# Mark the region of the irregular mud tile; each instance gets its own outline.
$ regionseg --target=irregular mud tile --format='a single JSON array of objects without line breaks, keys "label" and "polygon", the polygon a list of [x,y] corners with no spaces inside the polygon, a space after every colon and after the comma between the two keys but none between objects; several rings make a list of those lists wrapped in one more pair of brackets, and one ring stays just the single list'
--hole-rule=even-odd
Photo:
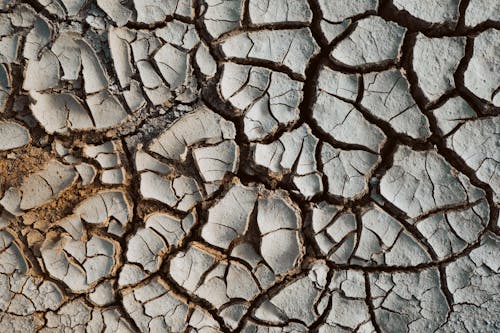
[{"label": "irregular mud tile", "polygon": [[203,200],[202,194],[196,180],[190,177],[181,176],[174,179],[172,183],[172,188],[174,192],[177,199],[176,208],[182,211],[186,212],[192,209],[199,202]]},{"label": "irregular mud tile", "polygon": [[15,216],[19,216],[23,214],[23,212],[20,207],[21,197],[22,193],[19,189],[14,187],[9,187],[5,192],[1,200],[0,199],[0,204],[6,211]]},{"label": "irregular mud tile", "polygon": [[241,259],[249,264],[253,267],[257,266],[262,261],[262,257],[258,254],[256,250],[252,244],[248,242],[240,242],[233,247],[231,251],[231,256],[237,258]]},{"label": "irregular mud tile", "polygon": [[78,14],[79,13],[81,8],[85,5],[85,0],[61,0],[66,10],[66,14],[69,16],[74,16]]},{"label": "irregular mud tile", "polygon": [[86,254],[86,259],[82,266],[85,269],[87,277],[87,283],[92,284],[97,281],[106,276],[110,276],[116,263],[114,257],[120,245],[108,239],[96,236],[93,236],[86,244],[87,253]]},{"label": "irregular mud tile", "polygon": [[494,190],[494,199],[497,203],[500,202],[500,151],[499,147],[500,137],[500,117],[492,117],[475,120],[471,120],[466,122],[462,125],[450,136],[446,139],[446,145],[458,154],[466,164],[474,170],[477,177],[482,181],[488,184]]},{"label": "irregular mud tile", "polygon": [[117,148],[117,144],[112,141],[108,141],[104,143],[99,145],[85,145],[83,149],[83,153],[88,157],[96,159],[103,168],[116,167],[119,163],[119,156],[115,152]]},{"label": "irregular mud tile", "polygon": [[393,61],[397,60],[404,35],[407,29],[402,27],[395,23],[386,21],[380,17],[374,16],[369,17],[359,20],[356,27],[353,32],[336,46],[331,53],[332,58],[348,66],[360,66],[379,63],[387,61]]},{"label": "irregular mud tile", "polygon": [[370,208],[364,212],[361,218],[362,224],[362,228],[356,250],[353,254],[352,262],[358,264],[365,266],[379,265],[386,266],[416,266],[424,263],[428,263],[432,260],[422,244],[395,219],[380,208],[376,206]]},{"label": "irregular mud tile", "polygon": [[371,321],[368,305],[366,304],[365,283],[363,273],[359,271],[350,271],[341,270],[334,272],[328,289],[331,291],[331,307],[325,319],[324,323],[320,325],[318,331],[319,333],[356,331],[361,332],[374,332],[375,330]]},{"label": "irregular mud tile", "polygon": [[354,198],[359,197],[367,193],[368,189],[368,184],[372,172],[381,159],[378,155],[361,150],[348,150],[336,149],[327,143],[323,143],[321,150],[321,157],[322,171],[326,176],[328,181],[327,188],[330,194],[347,198]]},{"label": "irregular mud tile", "polygon": [[229,329],[234,330],[237,328],[242,318],[248,311],[248,305],[242,304],[236,303],[238,304],[232,304],[224,308],[220,311],[220,315],[224,322],[224,323]]},{"label": "irregular mud tile", "polygon": [[472,251],[467,255],[460,258],[446,266],[446,279],[453,303],[453,310],[448,320],[439,331],[442,332],[451,332],[457,330],[463,330],[467,331],[476,330],[490,330],[496,326],[497,318],[495,311],[500,305],[498,290],[498,285],[500,282],[498,255],[499,243],[499,237],[489,232],[482,237],[480,246]]},{"label": "irregular mud tile", "polygon": [[[59,308],[65,300],[63,293],[55,283],[39,278],[29,277],[25,277],[26,281],[22,284],[22,295],[28,299],[32,303],[34,311],[46,311],[51,310],[53,311]],[[11,277],[12,280],[15,277]]]},{"label": "irregular mud tile", "polygon": [[44,323],[43,318],[36,316],[20,316],[8,314],[2,314],[0,317],[0,328],[2,331],[25,332],[31,332],[35,331],[41,327],[43,327]]},{"label": "irregular mud tile", "polygon": [[10,313],[23,316],[24,315],[29,315],[33,313],[35,309],[34,308],[32,303],[27,297],[23,295],[17,294],[12,298],[8,309],[7,310],[8,313]]},{"label": "irregular mud tile", "polygon": [[286,22],[299,22],[310,23],[312,20],[312,12],[307,1],[305,0],[287,0],[283,1],[275,0],[258,0],[249,2],[249,12],[250,18],[253,24],[277,23]]},{"label": "irregular mud tile", "polygon": [[189,318],[189,308],[185,301],[177,297],[163,281],[155,277],[145,285],[123,291],[122,303],[126,311],[134,321],[141,332],[168,332],[178,333],[186,331]]},{"label": "irregular mud tile", "polygon": [[[0,61],[4,64],[8,64],[16,62],[18,58],[18,54],[20,47],[20,36],[16,34],[15,35],[7,36],[0,38]],[[32,68],[35,68],[37,66],[34,64],[32,64]]]},{"label": "irregular mud tile", "polygon": [[318,93],[325,93],[346,99],[354,102],[358,96],[359,82],[359,76],[355,74],[347,74],[340,72],[335,71],[327,67],[322,66],[320,70],[318,79],[317,86]]},{"label": "irregular mud tile", "polygon": [[155,30],[154,34],[164,42],[177,46],[186,52],[194,48],[200,41],[195,26],[192,24],[188,24],[178,20],[174,20],[166,23],[165,26]]},{"label": "irregular mud tile", "polygon": [[143,108],[148,104],[141,90],[139,82],[134,80],[130,81],[130,89],[123,92],[123,96],[129,108],[133,112],[137,111]]},{"label": "irregular mud tile", "polygon": [[161,74],[167,83],[170,90],[174,92],[177,97],[176,100],[187,103],[197,98],[194,94],[197,89],[197,83],[193,80],[192,53],[193,48],[199,44],[199,38],[194,25],[188,24],[178,21],[172,21],[162,28],[156,30],[155,34],[163,42],[167,42],[154,54],[154,60]]},{"label": "irregular mud tile", "polygon": [[121,168],[114,169],[108,170],[103,170],[101,176],[101,182],[104,184],[109,184],[113,185],[124,184],[126,183],[126,173],[124,168],[123,167]]},{"label": "irregular mud tile", "polygon": [[[119,155],[115,152],[115,148],[112,142],[108,140],[108,142],[104,144],[100,146],[93,146],[91,149],[87,144],[84,148],[84,154],[88,155],[98,162],[102,168],[113,168],[121,165],[121,161]],[[100,151],[101,147],[108,145],[106,144],[110,143],[110,149],[104,148]],[[89,153],[93,147],[95,153],[96,152],[98,154],[93,154]]]},{"label": "irregular mud tile", "polygon": [[122,191],[102,191],[84,200],[74,209],[74,213],[79,215],[85,222],[101,226],[105,226],[113,221],[117,221],[123,229],[125,228],[132,217],[132,207],[125,195]]},{"label": "irregular mud tile", "polygon": [[220,328],[219,323],[208,313],[200,308],[196,308],[191,315],[189,322],[189,326],[194,330],[201,333],[220,333],[224,332]]},{"label": "irregular mud tile", "polygon": [[377,273],[369,274],[369,282],[376,321],[383,332],[394,332],[398,331],[411,332],[434,331],[446,322],[448,312],[450,310],[443,293],[438,269],[430,268],[416,272],[400,273]]},{"label": "irregular mud tile", "polygon": [[115,126],[119,124],[127,117],[127,113],[122,105],[116,97],[106,90],[93,95],[91,95],[86,98],[86,102],[89,108],[97,129],[103,129]]},{"label": "irregular mud tile", "polygon": [[331,23],[324,19],[320,22],[320,25],[324,38],[326,38],[327,42],[330,43],[336,38],[342,34],[349,26],[351,24],[351,20],[349,20],[349,19],[339,23]]},{"label": "irregular mud tile", "polygon": [[12,84],[12,80],[11,75],[9,69],[6,65],[2,64],[0,66],[0,113],[4,112],[5,110],[6,105],[11,93]]},{"label": "irregular mud tile", "polygon": [[312,224],[316,243],[323,255],[331,261],[338,263],[348,263],[355,248],[355,243],[357,242],[356,227],[356,217],[351,213],[338,213],[340,208],[326,203],[325,201],[313,206],[312,215]]},{"label": "irregular mud tile", "polygon": [[30,104],[30,108],[34,116],[43,127],[47,133],[51,134],[55,132],[65,134],[71,129],[80,130],[90,129],[94,127],[94,122],[89,113],[83,106],[79,99],[71,93],[50,94],[46,94],[31,92],[30,96],[34,99],[35,103]]},{"label": "irregular mud tile", "polygon": [[236,134],[234,123],[227,121],[217,114],[205,107],[200,107],[195,111],[187,114],[178,120],[158,137],[154,139],[148,148],[152,151],[168,159],[180,161],[184,161],[187,156],[188,148],[193,145],[200,143],[211,144],[216,144],[225,140],[234,139]]},{"label": "irregular mud tile", "polygon": [[[323,203],[313,206],[312,213],[312,225],[317,245],[330,261],[337,263],[347,263],[365,266],[414,266],[431,261],[429,255],[420,243],[395,219],[378,207],[370,207],[361,216],[361,224],[357,226],[355,216],[350,213],[340,213],[338,207]],[[361,228],[359,232],[359,240],[356,232],[357,228]]]},{"label": "irregular mud tile", "polygon": [[119,275],[118,284],[121,287],[132,285],[136,284],[145,279],[147,276],[143,269],[136,265],[125,263],[122,267]]},{"label": "irregular mud tile", "polygon": [[[299,232],[302,223],[299,208],[294,205],[286,194],[282,191],[264,192],[258,200],[257,223],[262,238],[260,251],[262,256],[276,275],[281,275],[295,268],[304,255],[302,247],[302,238]],[[275,244],[279,244],[278,248]]]},{"label": "irregular mud tile", "polygon": [[121,144],[117,141],[108,141],[100,145],[85,145],[83,148],[84,155],[96,160],[104,170],[101,171],[101,182],[104,184],[125,184],[127,179],[125,169],[121,165],[120,151],[122,151]]},{"label": "irregular mud tile", "polygon": [[442,0],[438,1],[426,0],[394,0],[393,2],[395,7],[399,9],[407,12],[411,15],[419,19],[432,23],[446,23],[450,22],[453,23],[457,21],[459,16],[459,1],[455,0]]},{"label": "irregular mud tile", "polygon": [[293,181],[294,186],[298,189],[292,192],[302,195],[304,198],[309,199],[313,198],[314,196],[323,192],[323,185],[321,175],[319,172],[311,173],[312,174],[294,176]]},{"label": "irregular mud tile", "polygon": [[48,43],[51,37],[52,33],[52,26],[47,20],[42,17],[38,16],[35,21],[33,29],[27,34],[23,52],[23,57],[27,59],[38,59],[41,49],[45,47]]},{"label": "irregular mud tile", "polygon": [[292,174],[292,179],[300,194],[309,198],[323,191],[323,187],[320,175],[317,169],[317,165],[315,153],[318,140],[311,132],[310,127],[304,124],[300,127],[290,132],[285,133],[277,140],[269,144],[252,144],[253,157],[256,167],[264,167],[267,169],[279,179],[288,174]]},{"label": "irregular mud tile", "polygon": [[154,213],[145,218],[146,228],[141,228],[128,240],[127,259],[129,262],[136,263],[141,266],[150,273],[155,272],[158,270],[162,261],[162,254],[167,252],[167,247],[176,246],[181,242],[195,222],[195,217],[192,213],[182,220],[176,218],[167,214],[158,213]]},{"label": "irregular mud tile", "polygon": [[58,156],[63,157],[68,156],[66,155],[70,154],[70,149],[63,144],[64,143],[58,140],[55,140],[53,143],[53,147]]},{"label": "irregular mud tile", "polygon": [[200,174],[200,175],[205,182],[210,182],[221,181],[226,174],[230,173],[234,174],[237,170],[239,159],[239,149],[236,143],[232,140],[228,141],[224,141],[214,146],[193,149],[193,157]]},{"label": "irregular mud tile", "polygon": [[177,1],[159,0],[161,1],[149,0],[133,0],[134,5],[137,15],[137,22],[149,24],[152,24],[164,21],[167,16],[172,16],[176,10]]},{"label": "irregular mud tile", "polygon": [[132,17],[133,11],[123,5],[121,0],[97,0],[97,4],[119,27],[125,25]]},{"label": "irregular mud tile", "polygon": [[[59,237],[53,232],[49,232],[40,249],[42,259],[45,269],[50,276],[66,284],[73,292],[82,293],[86,291],[90,288],[87,282],[85,270],[76,262],[72,260],[73,256],[65,251],[65,245],[69,242],[69,238],[64,238],[56,239]],[[81,249],[83,248],[79,247],[79,257],[82,257]],[[78,255],[78,253],[74,252],[77,249],[73,249],[73,254]],[[71,245],[78,245],[74,243],[69,243]],[[70,248],[66,250],[72,250]],[[83,257],[85,256],[83,252]]]},{"label": "irregular mud tile", "polygon": [[163,105],[172,98],[171,94],[169,90],[162,80],[160,76],[156,72],[151,62],[145,61],[139,61],[137,65],[141,80],[144,86],[144,90],[148,98],[154,106]]},{"label": "irregular mud tile", "polygon": [[[3,210],[0,214],[0,230],[2,230],[6,228],[13,222],[14,218],[7,210]],[[0,204],[1,206],[1,202]]]},{"label": "irregular mud tile", "polygon": [[127,244],[127,261],[141,265],[147,272],[154,272],[159,269],[161,252],[166,249],[167,244],[164,241],[155,231],[148,228],[144,229],[141,228],[130,238]]},{"label": "irregular mud tile", "polygon": [[290,79],[287,75],[259,67],[255,67],[230,63],[225,63],[222,78],[219,84],[220,91],[223,98],[229,101],[232,105],[245,112],[244,123],[245,134],[250,141],[262,139],[273,132],[280,126],[286,125],[297,120],[299,116],[298,106],[302,100],[303,95],[302,91],[303,83]]},{"label": "irregular mud tile", "polygon": [[80,47],[77,41],[81,39],[81,35],[76,31],[61,31],[52,45],[51,50],[56,56],[62,68],[63,72],[62,80],[70,81],[77,80],[79,76],[82,64]]},{"label": "irregular mud tile", "polygon": [[427,240],[429,244],[440,260],[459,253],[478,240],[480,235],[488,224],[490,211],[487,201],[483,199],[469,208],[458,210],[453,210],[436,214],[415,223],[416,227]]},{"label": "irregular mud tile", "polygon": [[172,185],[172,181],[164,178],[152,172],[147,171],[141,174],[140,179],[140,190],[141,196],[145,199],[152,199],[157,200],[169,206],[173,207],[177,203],[177,199],[173,190]]},{"label": "irregular mud tile", "polygon": [[81,179],[81,185],[84,186],[91,184],[94,180],[97,174],[97,170],[96,169],[93,165],[85,163],[80,163],[82,164],[75,165],[75,169],[78,173]]},{"label": "irregular mud tile", "polygon": [[108,87],[108,79],[104,69],[95,51],[90,44],[85,39],[75,41],[80,47],[82,66],[82,72],[84,83],[84,88],[86,93],[89,94],[95,93],[103,90]]},{"label": "irregular mud tile", "polygon": [[0,36],[3,37],[8,36],[14,33],[14,26],[11,19],[8,14],[2,13],[2,15],[0,15]]},{"label": "irregular mud tile", "polygon": [[252,321],[248,320],[242,329],[242,332],[247,333],[266,333],[270,332],[275,333],[305,333],[309,331],[309,330],[304,324],[292,322],[288,324],[282,324],[278,326],[272,326],[265,324],[256,323]]},{"label": "irregular mud tile", "polygon": [[[284,287],[275,295],[268,298],[256,309],[254,314],[255,318],[277,325],[287,324],[293,321],[301,323],[307,327],[315,322],[325,309],[323,287],[318,286],[315,275],[310,271],[308,275],[297,279]],[[315,265],[324,265],[320,263]],[[300,330],[297,332],[306,332]]]},{"label": "irregular mud tile", "polygon": [[84,229],[81,218],[77,215],[71,215],[62,219],[57,222],[57,225],[61,227],[75,240],[79,240],[81,239],[83,235]]},{"label": "irregular mud tile", "polygon": [[203,280],[199,287],[194,292],[195,295],[205,299],[218,308],[224,305],[237,300],[249,301],[259,294],[260,290],[257,283],[249,270],[245,266],[232,261],[219,263],[205,275]]},{"label": "irregular mud tile", "polygon": [[188,55],[170,44],[165,44],[156,53],[154,57],[155,62],[159,69],[159,70],[163,77],[169,85],[169,87],[173,90],[177,89],[186,79],[187,73]]},{"label": "irregular mud tile", "polygon": [[406,146],[399,146],[395,153],[393,166],[385,173],[380,182],[380,194],[411,218],[439,209],[455,205],[460,205],[477,200],[485,195],[483,191],[471,185],[467,178],[456,170],[441,156],[435,151],[415,151]]},{"label": "irregular mud tile", "polygon": [[28,210],[42,205],[58,197],[61,193],[72,185],[76,180],[77,174],[74,168],[69,166],[64,165],[57,161],[51,160],[43,170],[28,176],[23,182],[20,188],[22,195],[20,206],[21,210]]},{"label": "irregular mud tile", "polygon": [[73,165],[80,162],[80,159],[78,157],[69,154],[69,155],[63,157],[63,161],[68,164],[72,164]]},{"label": "irregular mud tile", "polygon": [[92,312],[89,306],[81,299],[75,299],[65,304],[59,309],[56,311],[50,311],[45,314],[45,323],[44,328],[39,332],[48,333],[60,329],[60,327],[64,327],[74,332],[85,332],[87,325],[91,322],[92,316],[91,317]]},{"label": "irregular mud tile", "polygon": [[247,231],[250,220],[250,216],[252,213],[257,199],[258,189],[254,187],[249,187],[239,184],[235,184],[219,201],[208,210],[208,220],[201,230],[201,237],[210,244],[227,249],[228,249],[234,239],[242,235]]},{"label": "irregular mud tile", "polygon": [[129,322],[122,315],[120,311],[116,308],[103,308],[105,309],[94,308],[91,315],[92,319],[88,323],[87,328],[86,328],[88,332],[96,332],[125,333],[133,333],[134,331]]},{"label": "irregular mud tile", "polygon": [[224,33],[240,27],[241,14],[242,10],[242,0],[224,0],[220,1],[216,0],[203,0],[203,3],[206,8],[203,18],[203,22],[207,30],[212,37],[216,38]]},{"label": "irregular mud tile", "polygon": [[200,43],[195,55],[196,63],[200,69],[201,72],[208,77],[212,77],[216,74],[217,68],[217,64],[213,57],[210,53],[209,49],[205,43]]},{"label": "irregular mud tile", "polygon": [[364,146],[368,149],[374,152],[379,152],[386,139],[385,134],[376,126],[367,121],[359,111],[352,105],[324,91],[319,91],[313,109],[313,118],[319,127],[337,141],[352,144]]},{"label": "irregular mud tile", "polygon": [[437,125],[443,136],[445,136],[449,134],[462,124],[464,124],[467,120],[471,120],[477,117],[476,113],[468,103],[461,97],[457,96],[449,99],[441,106],[433,110],[432,111],[437,122]]},{"label": "irregular mud tile", "polygon": [[58,59],[52,51],[48,50],[44,50],[39,59],[33,59],[29,60],[24,73],[24,79],[22,88],[27,91],[41,91],[57,87],[60,82],[60,68]]},{"label": "irregular mud tile", "polygon": [[272,61],[280,65],[284,65],[295,73],[305,76],[305,70],[310,59],[314,55],[319,52],[319,48],[308,28],[284,30],[268,30],[249,32],[242,32],[227,39],[221,44],[222,50],[227,57]]},{"label": "irregular mud tile", "polygon": [[320,0],[318,1],[323,18],[320,23],[321,29],[328,42],[330,42],[344,31],[352,22],[352,17],[369,12],[375,12],[378,6],[378,0],[361,0],[357,1],[341,0]]},{"label": "irregular mud tile", "polygon": [[[153,105],[161,105],[169,101],[172,97],[170,91],[164,83],[162,79],[153,66],[153,64],[150,60],[154,56],[154,52],[161,47],[161,41],[149,32],[137,31],[136,34],[135,40],[131,43],[132,50],[135,63],[146,94]],[[127,36],[127,39],[134,39],[132,36]]]},{"label": "irregular mud tile", "polygon": [[357,1],[341,0],[319,0],[319,5],[322,13],[325,20],[333,22],[341,22],[349,18],[369,11],[373,11],[377,9],[378,4],[378,0],[361,0]]},{"label": "irregular mud tile", "polygon": [[95,284],[95,282],[105,277],[109,277],[116,269],[115,265],[116,263],[115,257],[120,251],[118,243],[109,239],[97,236],[91,236],[88,241],[75,240],[65,235],[59,235],[53,231],[49,231],[40,249],[44,265],[49,274],[54,278],[63,282],[74,292],[88,292],[91,285]]},{"label": "irregular mud tile", "polygon": [[258,252],[258,247],[248,242],[244,242],[235,246],[232,252],[231,251],[231,256],[241,259],[251,265],[253,275],[258,283],[261,289],[267,289],[274,285],[277,281],[281,279],[280,277],[277,277],[270,267]]},{"label": "irregular mud tile", "polygon": [[137,63],[141,61],[148,61],[150,57],[154,55],[154,52],[161,46],[161,42],[152,32],[144,30],[125,30],[133,36],[126,36],[126,40],[132,39],[131,47],[132,49],[134,61]]},{"label": "irregular mud tile", "polygon": [[215,257],[201,249],[198,245],[190,244],[186,251],[180,252],[171,259],[169,265],[169,274],[174,281],[189,292],[194,292],[202,282],[201,279],[205,274],[213,265],[215,262]]},{"label": "irregular mud tile", "polygon": [[[390,70],[388,71],[371,73],[364,76],[364,91],[361,103],[372,114],[376,117],[388,122],[398,132],[409,136],[416,139],[421,139],[426,138],[431,135],[428,120],[420,110],[415,101],[410,93],[408,81],[405,79],[399,70]],[[432,78],[436,75],[436,70],[432,70]],[[427,81],[423,87],[427,87],[431,85]]]},{"label": "irregular mud tile", "polygon": [[18,245],[14,236],[8,231],[2,230],[0,233],[0,273],[2,277],[5,274],[10,275],[16,272],[22,275],[26,274],[28,268],[28,264],[21,250]]},{"label": "irregular mud tile", "polygon": [[151,171],[159,174],[168,175],[170,172],[170,167],[166,164],[159,161],[143,150],[142,149],[138,149],[135,155],[135,164],[137,171],[141,172],[142,171]]},{"label": "irregular mud tile", "polygon": [[188,234],[196,222],[196,215],[195,211],[191,211],[187,216],[182,219],[177,218],[171,215],[164,213],[153,213],[147,216],[145,220],[146,228],[150,228],[160,235],[166,241],[169,246],[178,246]]},{"label": "irregular mud tile", "polygon": [[500,78],[497,74],[500,72],[500,63],[497,61],[500,56],[500,48],[498,48],[496,43],[500,38],[500,31],[495,29],[488,29],[474,38],[474,48],[473,55],[469,62],[466,70],[464,74],[464,86],[477,96],[491,103],[496,107],[500,107],[500,96],[499,92]]},{"label": "irregular mud tile", "polygon": [[177,0],[177,2],[175,14],[179,15],[184,17],[193,19],[194,17],[193,0]]},{"label": "irregular mud tile", "polygon": [[468,4],[467,8],[465,12],[465,26],[475,26],[482,23],[490,20],[495,22],[496,21],[498,22],[499,18],[497,14],[500,12],[500,5],[497,1],[493,0],[471,0]]},{"label": "irregular mud tile", "polygon": [[465,54],[465,47],[466,37],[452,37],[428,38],[424,35],[419,33],[416,38],[415,45],[413,49],[413,70],[417,73],[418,83],[427,99],[432,102],[438,99],[445,93],[455,87],[454,74],[461,60]]},{"label": "irregular mud tile", "polygon": [[124,28],[116,28],[110,27],[108,38],[111,56],[113,60],[114,68],[118,77],[119,82],[122,88],[128,87],[131,82],[131,78],[135,72],[135,69],[132,63],[131,44],[134,40],[136,35],[133,30]]},{"label": "irregular mud tile", "polygon": [[0,151],[4,151],[18,148],[27,145],[31,140],[29,132],[25,127],[15,122],[11,121],[0,121]]}]

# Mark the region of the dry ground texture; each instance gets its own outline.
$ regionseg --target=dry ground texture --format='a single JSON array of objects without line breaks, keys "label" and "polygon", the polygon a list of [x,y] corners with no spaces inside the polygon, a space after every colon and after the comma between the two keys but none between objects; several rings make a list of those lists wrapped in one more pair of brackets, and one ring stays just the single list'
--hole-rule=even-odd
[{"label": "dry ground texture", "polygon": [[0,0],[0,332],[199,332],[289,333],[386,332],[500,332],[499,217],[500,189],[500,1],[491,0]]}]

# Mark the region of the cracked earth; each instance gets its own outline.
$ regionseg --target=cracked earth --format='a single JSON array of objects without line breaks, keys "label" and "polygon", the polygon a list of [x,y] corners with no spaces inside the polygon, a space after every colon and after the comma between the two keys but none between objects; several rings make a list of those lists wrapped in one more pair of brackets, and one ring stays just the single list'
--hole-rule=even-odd
[{"label": "cracked earth", "polygon": [[500,3],[495,0],[113,0],[0,0],[0,332],[242,332],[246,333],[351,332],[498,332],[500,328],[499,225],[500,179]]}]

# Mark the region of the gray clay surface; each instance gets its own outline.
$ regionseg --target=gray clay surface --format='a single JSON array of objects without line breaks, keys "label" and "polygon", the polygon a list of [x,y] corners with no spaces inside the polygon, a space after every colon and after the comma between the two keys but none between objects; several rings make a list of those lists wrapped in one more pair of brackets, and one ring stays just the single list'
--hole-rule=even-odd
[{"label": "gray clay surface", "polygon": [[500,1],[493,0],[0,0],[0,332],[177,333],[365,333],[500,332]]}]

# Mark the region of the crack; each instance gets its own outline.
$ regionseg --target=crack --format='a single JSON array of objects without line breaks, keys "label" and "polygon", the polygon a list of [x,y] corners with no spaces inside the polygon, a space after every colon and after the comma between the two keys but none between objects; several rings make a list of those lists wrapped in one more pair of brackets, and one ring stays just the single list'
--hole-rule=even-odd
[{"label": "crack", "polygon": [[[122,186],[103,186],[98,179],[88,190],[70,188],[80,195],[102,190],[121,189],[132,206],[132,215],[122,236],[109,235],[98,227],[85,224],[86,234],[105,237],[120,243],[113,259],[118,262],[112,273],[114,279],[122,274],[130,239],[144,223],[144,219],[150,212],[165,212],[182,218],[189,214],[157,203],[143,200],[140,191],[140,178],[134,164],[134,147],[127,145],[127,139],[140,134],[150,138],[164,130],[163,125],[150,129],[153,123],[168,123],[175,117],[160,114],[160,109],[193,109],[203,104],[236,126],[235,138],[240,154],[236,175],[227,175],[209,199],[197,203],[193,209],[197,217],[194,225],[181,241],[159,255],[160,269],[135,285],[142,286],[158,277],[167,283],[174,294],[186,300],[190,319],[196,306],[205,310],[212,316],[224,332],[241,332],[248,322],[265,325],[270,322],[254,318],[256,309],[291,283],[307,275],[311,262],[325,261],[328,268],[327,283],[319,298],[327,297],[334,273],[340,270],[361,272],[364,278],[365,301],[375,332],[383,331],[377,319],[370,281],[370,273],[416,273],[431,269],[438,269],[440,289],[448,305],[448,321],[453,311],[454,300],[447,283],[446,267],[479,247],[487,232],[498,234],[497,222],[499,211],[492,185],[478,178],[474,169],[446,143],[433,112],[453,97],[460,96],[468,102],[480,118],[498,115],[498,109],[489,102],[475,96],[464,84],[464,74],[474,53],[474,37],[490,28],[500,29],[500,23],[488,20],[473,27],[465,26],[465,14],[472,0],[460,0],[457,21],[432,24],[412,16],[406,11],[398,10],[391,0],[381,0],[378,10],[353,15],[347,29],[329,43],[321,27],[321,21],[325,19],[318,0],[307,0],[313,16],[311,23],[293,21],[265,24],[253,24],[250,18],[250,0],[243,0],[239,21],[217,20],[223,22],[239,23],[239,27],[212,38],[205,25],[205,0],[192,0],[193,19],[175,14],[166,16],[165,20],[151,24],[128,22],[125,28],[151,33],[176,21],[194,25],[201,42],[205,44],[216,63],[216,74],[210,78],[203,76],[194,56],[199,44],[189,52],[190,62],[199,91],[194,101],[187,103],[175,101],[168,105],[139,110],[140,117],[110,130],[90,132],[71,130],[66,134],[46,135],[42,125],[36,123],[28,110],[17,111],[20,98],[27,98],[27,93],[22,90],[23,76],[27,61],[23,59],[8,66],[12,81],[12,90],[0,119],[19,118],[30,131],[33,146],[51,151],[50,146],[56,139],[74,147],[87,143],[101,143],[114,139],[120,141],[126,158],[121,159],[127,175],[127,183]],[[236,178],[245,186],[259,184],[268,191],[286,191],[301,217],[299,248],[302,255],[291,272],[281,277],[269,288],[264,288],[252,273],[252,277],[261,290],[249,303],[248,309],[233,331],[226,325],[219,309],[205,299],[192,294],[176,283],[169,274],[171,259],[195,243],[215,256],[214,264],[203,273],[198,285],[223,261],[237,262],[251,272],[254,267],[242,259],[229,255],[235,246],[246,241],[260,249],[262,236],[256,222],[258,204],[254,205],[246,233],[237,236],[228,249],[206,244],[201,236],[201,230],[208,220],[208,212],[234,183]],[[324,187],[323,192],[305,200],[293,183],[294,169],[307,158],[304,138],[295,143],[301,146],[290,172],[281,178],[253,164],[252,142],[245,136],[243,114],[223,99],[218,87],[222,74],[224,63],[229,61],[241,65],[264,67],[303,84],[303,97],[298,107],[299,117],[285,124],[278,122],[279,114],[269,113],[276,123],[275,130],[257,143],[268,144],[279,140],[281,136],[306,124],[318,141],[313,154]],[[429,138],[415,139],[395,131],[389,122],[413,106],[408,107],[387,121],[380,119],[375,110],[368,110],[361,105],[365,84],[363,75],[358,75],[358,93],[354,101],[335,96],[359,111],[368,122],[380,128],[387,138],[378,153],[364,146],[337,141],[321,128],[312,115],[317,98],[319,73],[323,67],[342,73],[361,74],[397,69],[407,77],[411,95],[429,123],[431,134]],[[485,198],[430,210],[413,219],[386,199],[380,196],[378,182],[393,165],[394,154],[400,145],[406,145],[415,151],[435,150],[454,168],[466,176],[472,184],[485,192]],[[381,197],[383,210],[400,222],[404,230],[413,236],[431,257],[429,262],[412,266],[365,266],[352,263],[361,238],[363,212],[375,203],[375,196]],[[310,28],[314,41],[320,46],[320,51],[309,59],[304,75],[296,73],[284,64],[257,58],[233,58],[224,56],[221,44],[231,37],[242,33]],[[465,54],[454,74],[456,87],[431,103],[424,95],[413,67],[413,50],[418,32],[430,37],[466,36]],[[357,66],[348,66],[331,58],[331,51],[353,32],[359,20],[374,14],[407,28],[399,59]],[[440,259],[426,237],[412,224],[439,213],[458,212],[473,208],[484,200],[489,208],[488,224],[475,241],[469,244],[461,251]],[[336,148],[349,151],[359,150],[380,156],[375,165],[365,174],[349,159],[349,165],[368,181],[368,190],[352,199],[330,195],[324,170],[329,161],[321,161],[322,146],[327,143]],[[347,234],[332,250],[339,248],[350,237],[357,238],[348,264],[335,264],[322,255],[312,228],[311,212],[314,203],[324,202],[342,206],[337,214],[352,212],[356,220],[356,230]],[[68,302],[79,299],[92,308],[91,302],[74,293],[62,282],[49,276],[35,248],[30,248],[30,230],[39,230],[34,227],[19,224],[16,218],[6,230],[13,232],[31,273],[55,284],[65,295],[58,309]],[[164,178],[176,178],[182,173],[195,179],[204,197],[208,191],[196,170],[189,148],[186,162],[176,164],[151,153],[156,160],[169,163],[175,171]],[[25,0],[27,4],[48,21],[67,26],[77,24],[82,17],[60,18],[52,14],[37,0]],[[136,332],[141,330],[123,304],[123,289],[114,280],[115,300],[111,305]],[[333,305],[330,296],[323,311],[307,329],[314,333],[326,322]],[[10,179],[17,171],[8,169],[7,153],[0,152],[0,176]],[[64,84],[50,92],[73,90],[79,98],[86,99],[82,89],[77,82]],[[103,63],[111,85],[118,82],[112,59]],[[289,107],[294,104],[286,100],[289,90],[274,96],[284,100],[274,104],[268,101],[266,106]],[[100,59],[107,59],[108,40],[104,37],[96,55]],[[433,174],[426,160],[425,171],[434,191]],[[283,328],[292,323],[306,326],[303,318],[275,326]],[[121,104],[126,106],[120,87],[113,87]],[[96,30],[85,22],[81,22],[83,34]],[[243,300],[237,297],[222,305],[224,309]],[[216,156],[206,158],[224,165],[231,164]],[[293,39],[288,46],[282,61],[293,51]],[[75,154],[78,158],[99,168],[99,164]],[[214,223],[237,232],[223,220]],[[152,66],[163,82],[167,85],[155,62]],[[62,233],[64,229],[52,225],[51,231]],[[394,82],[387,95],[384,105],[398,82]],[[133,129],[126,134],[119,132],[128,126]],[[87,2],[81,12],[94,6]],[[210,125],[202,122],[201,126],[207,131]],[[286,15],[292,9],[286,1]],[[264,93],[270,89],[271,75]],[[25,37],[21,35],[21,45],[25,45]],[[464,123],[474,118],[458,119]],[[280,228],[276,230],[297,230],[293,228]],[[229,265],[223,275],[227,279]],[[39,143],[45,136],[47,144]],[[125,5],[132,6],[132,1],[126,1]],[[184,30],[183,41],[188,39]],[[175,311],[165,314],[173,316]]]}]

